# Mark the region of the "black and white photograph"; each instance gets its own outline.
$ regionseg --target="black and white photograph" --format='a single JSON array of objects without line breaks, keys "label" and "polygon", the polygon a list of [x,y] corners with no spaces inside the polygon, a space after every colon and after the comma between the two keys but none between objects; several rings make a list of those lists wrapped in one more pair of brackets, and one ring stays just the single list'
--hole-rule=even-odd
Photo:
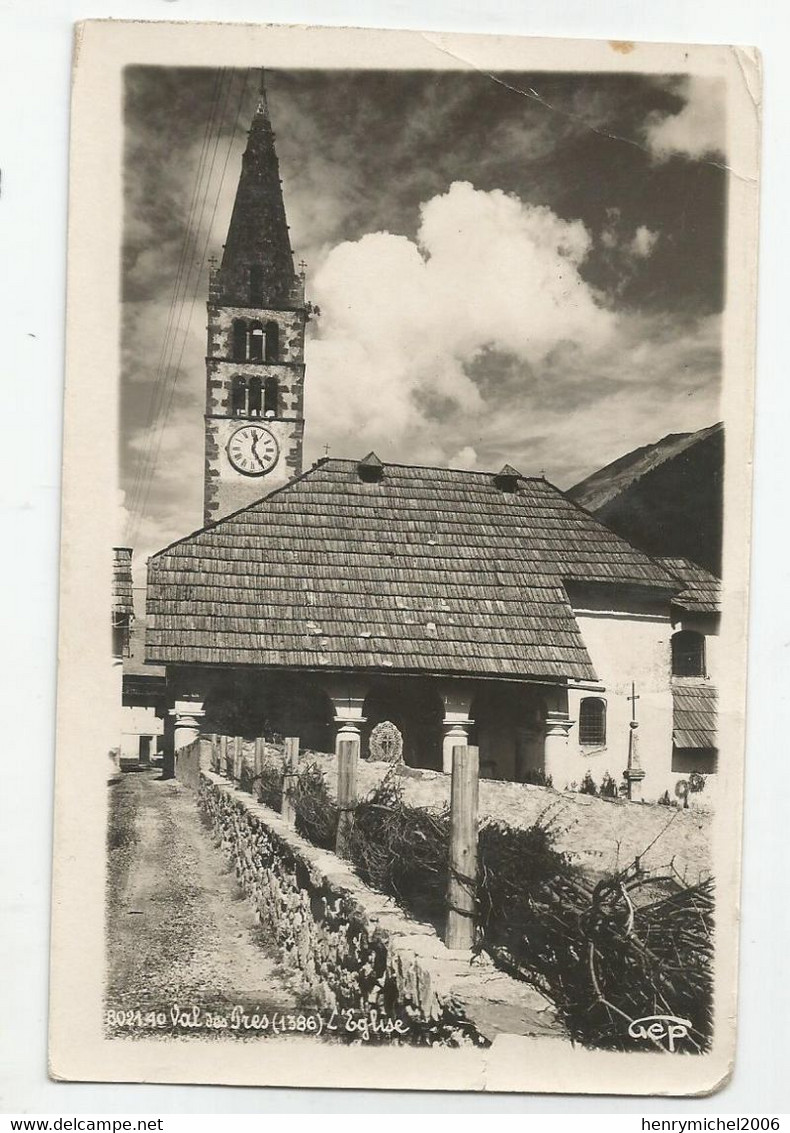
[{"label": "black and white photograph", "polygon": [[[743,49],[491,39],[269,28],[244,41],[237,28],[83,24],[73,107],[69,330],[65,439],[58,807],[51,1056],[57,1076],[80,1079],[688,1094],[717,1089],[731,1072],[734,1044],[748,575],[758,119],[745,113],[760,70]],[[90,933],[81,1038],[65,1040],[73,955]],[[96,773],[89,819],[82,814],[64,774],[77,748]],[[74,698],[94,673],[97,707],[88,728]],[[80,838],[103,848],[79,880]],[[85,924],[64,899],[84,885]],[[89,279],[104,279],[102,295],[86,300]]]}]

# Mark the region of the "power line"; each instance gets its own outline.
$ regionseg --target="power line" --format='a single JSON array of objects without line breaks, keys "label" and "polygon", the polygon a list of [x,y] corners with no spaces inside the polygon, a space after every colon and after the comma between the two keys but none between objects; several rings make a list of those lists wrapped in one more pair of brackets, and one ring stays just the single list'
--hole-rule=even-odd
[{"label": "power line", "polygon": [[[147,505],[154,476],[159,460],[162,443],[182,365],[197,300],[197,288],[193,289],[186,326],[181,324],[194,266],[196,286],[201,274],[210,242],[215,218],[246,96],[249,77],[248,71],[244,77],[236,111],[233,128],[230,135],[220,178],[217,187],[201,253],[191,265],[187,256],[184,290],[175,331],[170,338],[165,379],[161,386],[156,428],[151,428],[149,454],[145,477],[141,484],[133,518],[135,539]],[[208,202],[221,134],[232,86],[232,79],[227,85],[219,127],[215,137],[210,166],[205,181],[199,215],[195,225],[192,254],[196,250]],[[183,330],[177,361],[175,358],[178,336]]]},{"label": "power line", "polygon": [[185,284],[184,271],[190,255],[190,247],[195,238],[194,225],[195,213],[211,138],[215,126],[224,68],[215,75],[210,112],[207,120],[191,196],[169,308],[167,322],[153,382],[151,386],[145,426],[145,444],[139,455],[130,503],[131,518],[130,527],[136,514],[143,484],[148,473],[153,439],[153,427],[161,409],[162,399],[162,388],[166,373],[166,361],[173,336],[177,333],[185,296]]}]

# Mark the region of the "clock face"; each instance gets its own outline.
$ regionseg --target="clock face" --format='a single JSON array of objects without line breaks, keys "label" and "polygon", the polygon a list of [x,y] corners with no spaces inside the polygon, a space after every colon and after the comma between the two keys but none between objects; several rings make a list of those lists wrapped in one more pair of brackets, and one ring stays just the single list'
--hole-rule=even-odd
[{"label": "clock face", "polygon": [[235,469],[244,475],[255,476],[263,475],[271,471],[277,462],[279,451],[279,447],[275,438],[267,429],[254,425],[247,425],[236,430],[231,436],[227,445],[227,451],[230,462]]}]

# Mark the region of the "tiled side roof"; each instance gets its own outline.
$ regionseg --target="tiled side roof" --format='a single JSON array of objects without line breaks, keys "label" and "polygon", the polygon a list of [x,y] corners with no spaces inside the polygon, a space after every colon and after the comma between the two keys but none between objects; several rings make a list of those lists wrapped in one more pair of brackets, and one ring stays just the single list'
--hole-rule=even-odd
[{"label": "tiled side roof", "polygon": [[130,548],[113,548],[113,557],[112,608],[113,614],[117,614],[133,616],[133,585],[131,560],[132,552]]},{"label": "tiled side roof", "polygon": [[674,557],[661,557],[658,561],[681,582],[683,589],[673,599],[673,604],[689,612],[706,613],[720,613],[720,598],[721,582],[716,576],[686,558]]},{"label": "tiled side roof", "polygon": [[717,732],[717,689],[709,685],[682,685],[673,688],[673,742],[677,748],[714,748],[718,747]]},{"label": "tiled side roof", "polygon": [[147,658],[162,663],[249,663],[282,666],[343,668],[354,667],[483,675],[594,678],[594,673],[562,584],[566,578],[675,589],[676,584],[659,565],[612,533],[543,479],[519,480],[516,492],[497,489],[492,475],[386,464],[380,480],[361,479],[355,461],[325,460],[278,492],[157,554],[149,564]]}]

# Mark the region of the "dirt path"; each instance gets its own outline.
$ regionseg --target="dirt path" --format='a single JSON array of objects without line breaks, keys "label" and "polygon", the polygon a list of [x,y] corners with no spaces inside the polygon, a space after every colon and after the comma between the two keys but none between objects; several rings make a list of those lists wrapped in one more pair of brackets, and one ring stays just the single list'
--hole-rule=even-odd
[{"label": "dirt path", "polygon": [[[242,1005],[246,1012],[268,1013],[310,1010],[312,1006],[296,989],[296,981],[279,966],[276,950],[255,919],[224,856],[200,818],[194,793],[174,780],[162,781],[159,771],[123,774],[111,781],[107,925],[108,943],[107,1005],[112,1032],[123,1028],[150,1036],[152,1027],[165,1034],[212,1030],[217,1019],[230,1018],[234,1005]],[[116,1012],[129,1012],[120,1024]],[[187,1020],[199,1020],[197,1028]]]}]

